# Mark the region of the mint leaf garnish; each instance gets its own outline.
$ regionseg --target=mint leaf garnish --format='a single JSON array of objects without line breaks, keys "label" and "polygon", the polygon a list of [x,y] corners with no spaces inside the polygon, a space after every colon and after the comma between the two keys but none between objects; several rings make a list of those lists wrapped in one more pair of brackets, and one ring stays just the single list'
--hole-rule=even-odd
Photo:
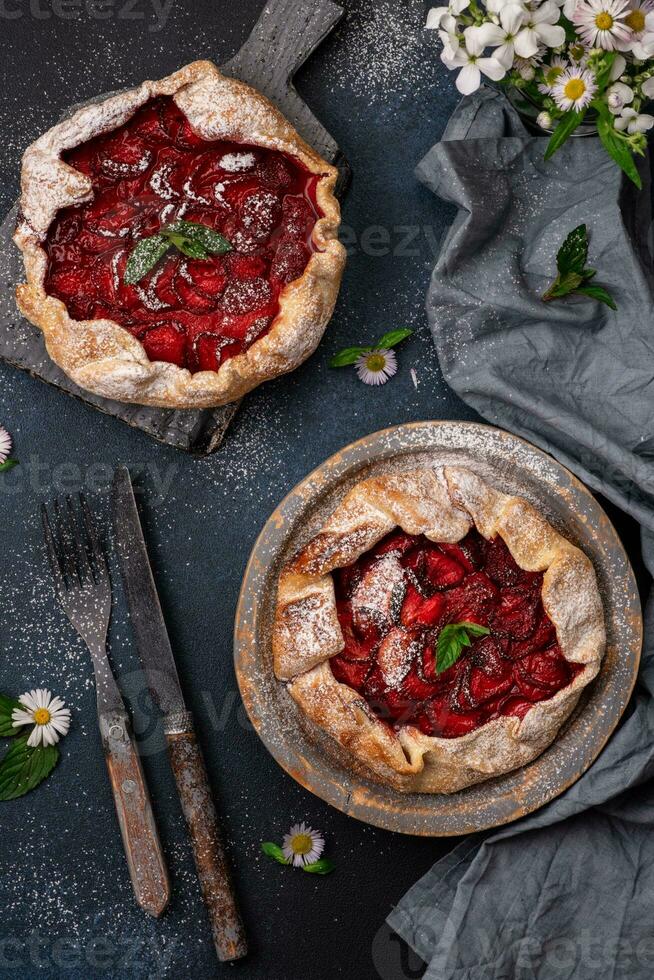
[{"label": "mint leaf garnish", "polygon": [[26,745],[29,735],[25,734],[15,739],[0,762],[0,802],[20,797],[33,789],[52,772],[59,758],[57,746],[47,746],[41,745],[33,748]]},{"label": "mint leaf garnish", "polygon": [[458,623],[448,624],[440,631],[437,641],[437,659],[436,670],[437,674],[443,673],[457,661],[466,647],[472,644],[472,638],[488,635],[490,631],[488,628],[473,622],[464,621]]},{"label": "mint leaf garnish", "polygon": [[397,330],[388,332],[381,337],[375,346],[376,349],[388,349],[396,346],[414,332],[407,328],[402,328]]},{"label": "mint leaf garnish", "polygon": [[342,350],[330,360],[330,367],[334,368],[348,366],[354,364],[362,354],[370,352],[373,348],[371,347],[350,347]]},{"label": "mint leaf garnish", "polygon": [[162,234],[157,234],[140,240],[131,253],[127,262],[124,274],[124,282],[128,285],[135,285],[152,269],[168,250],[171,245],[170,240]]},{"label": "mint leaf garnish", "polygon": [[9,471],[19,464],[19,460],[11,458],[0,464],[0,473]]},{"label": "mint leaf garnish", "polygon": [[124,282],[128,285],[135,285],[148,274],[173,245],[186,256],[193,259],[206,260],[212,255],[223,255],[232,250],[232,245],[225,237],[208,226],[198,223],[180,220],[160,229],[159,233],[140,240],[130,254],[124,273]]},{"label": "mint leaf garnish", "polygon": [[0,693],[0,737],[11,737],[19,734],[19,729],[13,726],[12,718],[12,714],[15,709],[20,709],[22,706],[19,701]]},{"label": "mint leaf garnish", "polygon": [[179,220],[163,229],[163,233],[169,235],[181,235],[187,240],[193,241],[204,248],[210,254],[224,255],[233,249],[232,245],[224,236],[210,227],[199,223]]},{"label": "mint leaf garnish", "polygon": [[617,310],[615,302],[609,292],[604,288],[595,284],[589,285],[589,281],[596,275],[596,270],[586,267],[588,252],[588,234],[586,225],[582,224],[569,233],[557,254],[557,276],[542,296],[542,300],[546,302],[575,293],[585,295],[604,303],[612,309]]}]

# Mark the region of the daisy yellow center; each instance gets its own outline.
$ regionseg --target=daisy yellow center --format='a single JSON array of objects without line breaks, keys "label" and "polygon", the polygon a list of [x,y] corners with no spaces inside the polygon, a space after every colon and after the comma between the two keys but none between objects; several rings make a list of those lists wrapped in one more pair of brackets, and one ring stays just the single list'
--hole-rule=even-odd
[{"label": "daisy yellow center", "polygon": [[562,73],[563,69],[561,66],[552,66],[546,71],[545,76],[546,83],[551,86],[553,85],[560,74]]},{"label": "daisy yellow center", "polygon": [[595,18],[596,27],[600,30],[606,31],[612,28],[614,21],[613,17],[607,11],[601,11]]},{"label": "daisy yellow center", "polygon": [[36,724],[40,725],[44,725],[48,723],[51,719],[51,715],[48,709],[44,708],[39,708],[34,712],[33,717]]},{"label": "daisy yellow center", "polygon": [[290,843],[293,853],[299,855],[307,855],[311,850],[313,845],[312,838],[307,834],[301,833],[293,836]]},{"label": "daisy yellow center", "polygon": [[373,372],[377,372],[383,370],[386,364],[386,360],[383,354],[373,353],[366,358],[366,365],[369,370]]},{"label": "daisy yellow center", "polygon": [[632,10],[625,19],[627,25],[636,33],[641,32],[645,26],[645,16],[641,10]]},{"label": "daisy yellow center", "polygon": [[582,97],[586,91],[586,84],[581,78],[573,78],[566,82],[563,91],[566,98],[571,100],[576,101]]}]

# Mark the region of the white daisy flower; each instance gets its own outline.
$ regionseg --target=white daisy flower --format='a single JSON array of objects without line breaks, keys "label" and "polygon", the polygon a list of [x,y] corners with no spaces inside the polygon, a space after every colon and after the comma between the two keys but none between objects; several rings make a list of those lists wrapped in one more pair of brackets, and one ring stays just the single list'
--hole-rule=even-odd
[{"label": "white daisy flower", "polygon": [[592,46],[611,51],[624,47],[626,42],[630,40],[631,31],[626,22],[629,11],[628,0],[580,0],[574,12],[572,19],[576,27],[577,32],[584,42]]},{"label": "white daisy flower", "polygon": [[574,110],[578,112],[587,107],[597,91],[597,87],[594,75],[590,70],[576,67],[572,67],[564,71],[554,86],[552,94],[557,106],[564,111]]},{"label": "white daisy flower", "polygon": [[629,49],[637,60],[647,61],[654,55],[654,12],[647,2],[635,8],[630,9],[625,22],[631,27],[631,33],[630,40],[623,45],[623,50]]},{"label": "white daisy flower", "polygon": [[625,22],[631,31],[631,40],[641,39],[646,32],[647,24],[647,15],[654,11],[654,0],[628,0],[628,10],[625,17]]},{"label": "white daisy flower", "polygon": [[291,827],[290,832],[283,837],[282,850],[285,858],[297,867],[314,863],[320,858],[325,846],[325,840],[321,833],[312,829],[303,822]]},{"label": "white daisy flower", "polygon": [[70,726],[70,712],[59,697],[52,697],[51,691],[44,689],[35,689],[20,696],[18,700],[23,705],[25,710],[16,708],[12,713],[12,722],[15,727],[26,725],[35,725],[27,741],[28,746],[35,747],[42,743],[47,746],[53,745],[59,741],[60,737],[66,735]]},{"label": "white daisy flower", "polygon": [[565,38],[565,31],[563,27],[557,24],[560,12],[555,3],[550,0],[544,2],[531,10],[527,10],[525,22],[516,37],[514,43],[515,52],[522,58],[531,58],[537,54],[541,45],[550,48],[556,48],[564,44]]},{"label": "white daisy flower", "polygon": [[614,127],[620,131],[626,130],[630,135],[637,133],[644,133],[654,127],[654,116],[647,114],[640,114],[632,108],[628,107],[623,109],[621,115],[614,119]]},{"label": "white daisy flower", "polygon": [[461,68],[456,80],[456,88],[464,95],[468,95],[479,89],[482,73],[496,82],[506,75],[506,69],[496,57],[483,57],[484,44],[475,34],[475,28],[469,27],[464,32],[464,38],[465,44],[458,47],[451,58],[443,51],[441,58],[448,68]]},{"label": "white daisy flower", "polygon": [[499,24],[487,22],[478,27],[471,28],[483,48],[488,47],[494,48],[493,55],[507,70],[512,66],[514,59],[514,42],[520,29],[527,19],[527,15],[524,9],[516,4],[507,4],[498,12]]},{"label": "white daisy flower", "polygon": [[542,67],[543,77],[543,82],[538,84],[538,88],[540,92],[547,95],[551,94],[557,81],[568,66],[567,62],[559,56],[554,56],[549,64]]},{"label": "white daisy flower", "polygon": [[361,355],[354,364],[360,380],[367,384],[374,385],[382,385],[397,372],[397,360],[393,350],[379,349]]},{"label": "white daisy flower", "polygon": [[12,440],[10,435],[4,427],[0,425],[0,465],[2,465],[8,458],[12,448]]}]

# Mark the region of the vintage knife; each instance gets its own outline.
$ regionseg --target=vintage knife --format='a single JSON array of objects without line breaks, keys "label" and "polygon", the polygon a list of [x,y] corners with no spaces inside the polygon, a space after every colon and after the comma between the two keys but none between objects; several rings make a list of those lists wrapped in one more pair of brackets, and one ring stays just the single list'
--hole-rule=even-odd
[{"label": "vintage knife", "polygon": [[247,951],[244,927],[237,907],[204,761],[195,736],[192,717],[185,704],[159,600],[151,570],[129,473],[125,467],[118,467],[114,474],[112,500],[115,537],[124,586],[138,650],[151,695],[161,710],[170,761],[191,840],[195,862],[205,904],[209,914],[215,946],[220,961],[230,961],[243,957]]}]

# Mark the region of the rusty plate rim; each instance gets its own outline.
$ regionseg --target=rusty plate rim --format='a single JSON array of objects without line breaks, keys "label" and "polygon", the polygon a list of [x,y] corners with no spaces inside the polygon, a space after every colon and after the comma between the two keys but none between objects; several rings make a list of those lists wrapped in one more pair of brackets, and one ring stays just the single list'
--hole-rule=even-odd
[{"label": "rusty plate rim", "polygon": [[[596,759],[618,725],[636,683],[642,643],[642,614],[635,577],[624,547],[606,513],[584,484],[556,459],[520,437],[488,424],[447,420],[437,420],[401,424],[377,431],[350,444],[314,469],[283,498],[260,532],[246,567],[236,611],[234,638],[235,670],[241,696],[254,729],[280,766],[302,786],[348,815],[383,829],[420,836],[457,836],[507,824],[541,808],[574,784]],[[601,672],[551,746],[525,767],[448,796],[433,794],[404,794],[352,772],[335,754],[332,740],[322,732],[308,737],[294,702],[272,673],[269,636],[261,636],[264,615],[274,604],[275,575],[294,535],[318,500],[371,467],[399,462],[415,453],[465,453],[467,435],[505,456],[505,475],[515,471],[515,458],[521,456],[534,468],[533,483],[559,504],[561,514],[576,521],[573,536],[594,560],[604,600],[609,641]]]}]

